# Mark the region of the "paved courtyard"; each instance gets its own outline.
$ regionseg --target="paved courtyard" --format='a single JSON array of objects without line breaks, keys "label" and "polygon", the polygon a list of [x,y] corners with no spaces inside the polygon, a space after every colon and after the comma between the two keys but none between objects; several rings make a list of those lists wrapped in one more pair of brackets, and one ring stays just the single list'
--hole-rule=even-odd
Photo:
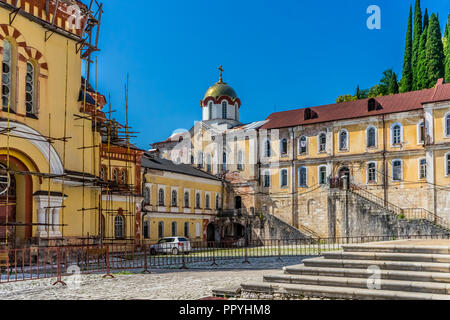
[{"label": "paved courtyard", "polygon": [[242,282],[261,281],[264,274],[278,270],[285,266],[301,264],[301,257],[289,257],[279,261],[275,258],[250,259],[251,264],[243,264],[241,260],[237,261],[222,261],[218,267],[210,267],[210,263],[198,263],[194,265],[190,265],[188,270],[181,270],[176,267],[169,269],[151,270],[153,274],[141,274],[141,270],[134,272],[126,272],[115,274],[115,279],[103,279],[101,275],[80,275],[77,280],[75,276],[62,278],[70,284],[66,287],[52,286],[55,279],[47,279],[5,284],[0,284],[0,298],[7,300],[18,300],[22,299],[33,300],[153,300],[177,300],[181,299],[194,300],[211,296],[212,289],[234,286],[239,286]]}]

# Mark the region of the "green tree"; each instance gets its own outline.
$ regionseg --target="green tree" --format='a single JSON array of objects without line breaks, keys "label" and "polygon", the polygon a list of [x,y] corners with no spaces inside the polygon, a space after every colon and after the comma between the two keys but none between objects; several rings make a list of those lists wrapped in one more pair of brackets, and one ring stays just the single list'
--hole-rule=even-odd
[{"label": "green tree", "polygon": [[438,19],[436,15],[432,14],[430,18],[426,46],[427,73],[427,88],[430,88],[436,83],[437,79],[445,77],[445,68],[444,63],[445,57],[444,53],[443,48],[442,36]]},{"label": "green tree", "polygon": [[393,70],[389,69],[385,71],[384,70],[382,79],[380,81],[378,88],[378,93],[382,95],[386,95],[398,93],[399,91],[397,76]]},{"label": "green tree", "polygon": [[420,0],[416,0],[415,6],[414,19],[413,43],[412,46],[412,58],[413,80],[413,89],[415,90],[417,87],[417,69],[418,59],[419,53],[420,39],[422,32],[422,15],[420,3]]},{"label": "green tree", "polygon": [[353,101],[357,100],[356,96],[353,96],[349,94],[345,95],[343,95],[338,97],[336,101],[336,103],[340,103],[344,102]]},{"label": "green tree", "polygon": [[368,98],[372,98],[376,97],[381,96],[383,95],[380,90],[380,85],[376,85],[370,88],[368,94]]},{"label": "green tree", "polygon": [[[427,7],[425,10],[423,22],[423,26],[422,30],[426,30],[424,29],[427,28],[428,28],[429,22],[429,17]],[[424,31],[421,33],[423,34]]]},{"label": "green tree", "polygon": [[445,82],[450,83],[450,32],[449,28],[450,22],[450,13],[449,13],[447,26],[445,34],[446,38],[445,49]]},{"label": "green tree", "polygon": [[419,90],[427,88],[428,83],[427,68],[426,49],[427,35],[428,31],[428,27],[424,27],[426,28],[424,29],[421,37],[419,51],[418,70],[417,74],[418,74],[418,85],[417,89]]},{"label": "green tree", "polygon": [[388,89],[388,94],[398,94],[399,92],[399,86],[397,77],[396,73],[393,73],[391,77]]},{"label": "green tree", "polygon": [[400,92],[408,92],[412,90],[413,82],[412,58],[412,7],[411,5],[409,15],[407,31],[406,35],[405,48],[402,77],[400,85]]}]

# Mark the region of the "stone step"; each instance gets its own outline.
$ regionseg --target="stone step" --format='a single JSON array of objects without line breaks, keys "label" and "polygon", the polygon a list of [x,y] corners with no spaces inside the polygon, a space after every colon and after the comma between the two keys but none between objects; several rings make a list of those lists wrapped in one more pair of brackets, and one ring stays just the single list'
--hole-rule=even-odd
[{"label": "stone step", "polygon": [[355,288],[370,288],[369,286],[382,290],[388,290],[408,292],[416,292],[440,294],[450,294],[450,284],[446,283],[405,281],[403,280],[370,279],[325,276],[297,275],[291,275],[279,274],[277,275],[270,275],[264,276],[263,281],[271,283],[281,283],[309,285],[324,286]]},{"label": "stone step", "polygon": [[[307,267],[303,265],[296,266],[286,267],[283,269],[285,274],[295,275],[332,276],[354,278],[367,278],[374,274],[366,269],[334,268]],[[378,274],[381,279],[394,280],[406,280],[420,282],[431,282],[450,283],[450,273],[445,273],[437,272],[439,273],[413,271],[391,270],[379,270]]]},{"label": "stone step", "polygon": [[413,271],[436,272],[443,272],[450,273],[450,263],[435,263],[425,262],[395,261],[371,260],[352,260],[330,259],[325,259],[321,257],[319,258],[304,259],[303,262],[306,267],[324,267],[341,268],[362,269],[366,269],[373,266],[379,267],[380,269],[387,270],[404,270]]},{"label": "stone step", "polygon": [[278,295],[297,298],[308,297],[328,298],[337,299],[372,300],[376,299],[381,300],[450,300],[450,295],[444,295],[427,293],[413,292],[405,292],[389,290],[379,290],[356,288],[311,285],[293,284],[275,284],[277,285],[266,283],[245,283],[241,284],[242,292],[242,297],[245,297],[247,293],[252,293],[261,294],[265,296],[270,295]]},{"label": "stone step", "polygon": [[372,260],[395,261],[404,261],[423,262],[446,263],[450,263],[450,254],[435,254],[413,253],[379,252],[324,252],[323,255],[326,259],[358,260]]},{"label": "stone step", "polygon": [[436,254],[450,254],[450,246],[420,246],[408,245],[404,245],[372,244],[345,244],[341,246],[345,252],[376,252],[397,253]]}]

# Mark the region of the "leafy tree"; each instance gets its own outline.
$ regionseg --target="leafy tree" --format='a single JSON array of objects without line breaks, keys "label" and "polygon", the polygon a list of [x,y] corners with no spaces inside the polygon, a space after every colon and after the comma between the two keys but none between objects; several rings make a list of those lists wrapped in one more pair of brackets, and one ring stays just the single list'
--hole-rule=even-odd
[{"label": "leafy tree", "polygon": [[391,77],[388,89],[388,94],[398,94],[399,92],[399,86],[397,77],[396,73],[393,73]]},{"label": "leafy tree", "polygon": [[386,95],[398,93],[399,91],[397,76],[393,70],[389,69],[383,72],[383,77],[380,81],[380,83],[378,89],[378,93],[382,95]]},{"label": "leafy tree", "polygon": [[370,88],[368,94],[368,98],[374,98],[383,95],[380,89],[380,85],[376,85]]},{"label": "leafy tree", "polygon": [[427,88],[431,87],[436,83],[437,79],[445,77],[445,70],[444,63],[445,57],[444,53],[443,48],[442,36],[438,19],[436,15],[432,14],[430,18],[426,46],[427,73]]},{"label": "leafy tree", "polygon": [[338,97],[336,101],[336,103],[340,103],[344,102],[353,101],[357,100],[356,96],[353,96],[349,94],[345,95],[343,95]]},{"label": "leafy tree", "polygon": [[415,6],[414,19],[413,44],[412,42],[412,59],[413,81],[413,89],[417,89],[417,69],[418,59],[419,53],[420,39],[422,32],[422,15],[420,3],[420,0],[416,0]]},{"label": "leafy tree", "polygon": [[[428,11],[426,8],[425,10],[423,22],[423,26],[422,30],[425,30],[425,28],[428,28],[429,22],[429,18]],[[423,32],[422,33],[423,35]]]},{"label": "leafy tree", "polygon": [[401,81],[400,86],[400,92],[408,92],[412,90],[413,86],[413,81],[412,58],[412,5],[410,9],[405,45],[405,50],[403,66],[403,72]]}]

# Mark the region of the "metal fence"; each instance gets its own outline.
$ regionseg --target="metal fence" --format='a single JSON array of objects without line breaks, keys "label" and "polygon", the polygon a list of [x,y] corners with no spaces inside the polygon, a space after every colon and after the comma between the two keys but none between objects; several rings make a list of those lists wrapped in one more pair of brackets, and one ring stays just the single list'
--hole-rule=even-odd
[{"label": "metal fence", "polygon": [[284,257],[320,256],[322,252],[341,250],[343,244],[356,244],[405,239],[450,239],[450,234],[428,236],[414,236],[399,238],[388,236],[373,236],[284,240],[258,240],[247,242],[195,242],[176,244],[169,243],[139,246],[122,244],[115,244],[100,246],[90,246],[39,247],[18,249],[0,249],[0,284],[5,283],[40,279],[45,278],[56,278],[55,284],[63,282],[61,277],[71,275],[75,272],[82,274],[102,274],[106,277],[113,277],[112,272],[118,272],[128,270],[148,272],[152,269],[171,267],[188,268],[191,264],[202,263],[202,267],[208,268],[224,261],[235,261],[241,263],[251,263],[251,259],[274,257],[280,259]]}]

